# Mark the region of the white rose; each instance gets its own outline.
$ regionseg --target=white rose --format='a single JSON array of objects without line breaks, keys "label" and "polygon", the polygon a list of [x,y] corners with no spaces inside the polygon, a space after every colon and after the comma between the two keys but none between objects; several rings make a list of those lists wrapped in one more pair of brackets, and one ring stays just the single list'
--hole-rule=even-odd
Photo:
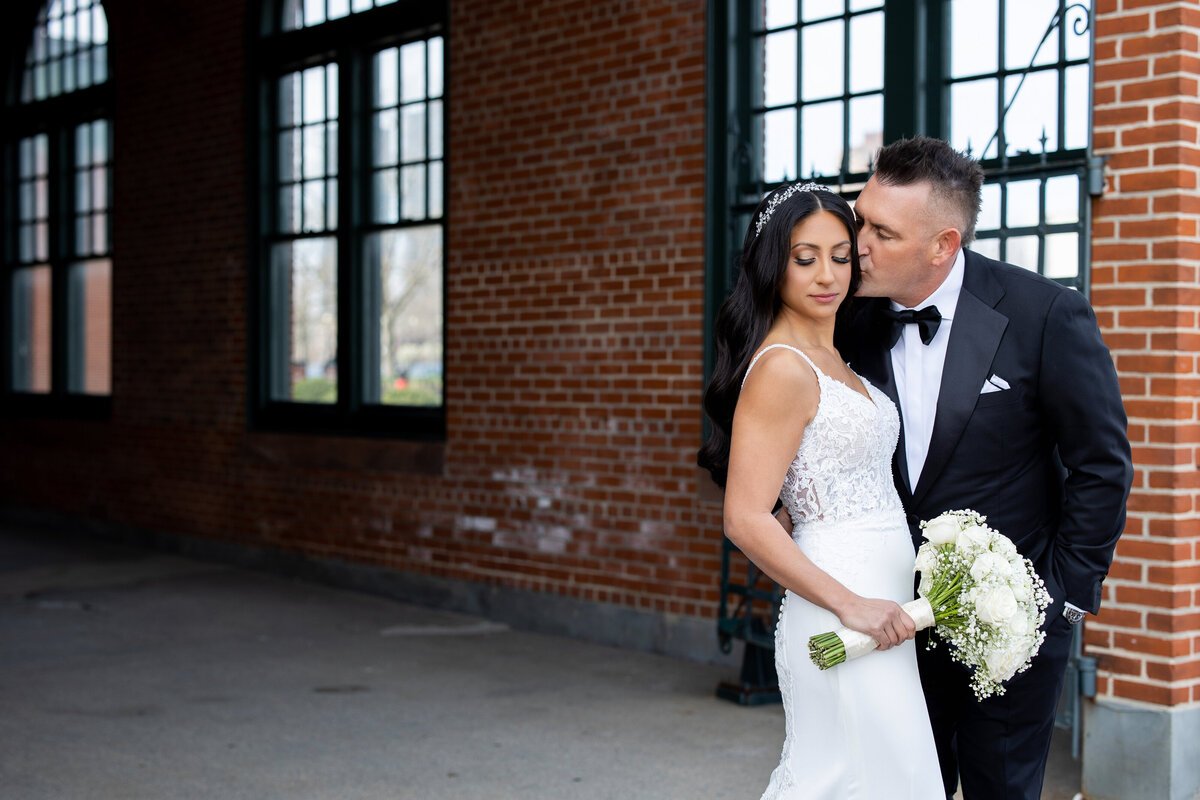
[{"label": "white rose", "polygon": [[1032,594],[1030,586],[1023,573],[1013,576],[1009,583],[1016,599],[1020,603],[1028,603],[1032,598]]},{"label": "white rose", "polygon": [[954,542],[959,534],[959,524],[955,518],[947,515],[943,515],[926,523],[923,529],[923,537],[934,545],[941,545]]},{"label": "white rose", "polygon": [[1019,554],[1014,544],[1008,537],[998,534],[993,540],[991,550],[1003,556],[1011,563],[1019,562],[1022,558]]},{"label": "white rose", "polygon": [[1012,590],[1006,586],[1001,586],[993,589],[981,598],[976,607],[977,615],[983,622],[991,624],[1000,624],[1008,621],[1011,617],[1019,612],[1019,606]]},{"label": "white rose", "polygon": [[937,553],[930,547],[926,545],[922,545],[922,547],[918,549],[914,567],[914,571],[920,572],[923,576],[931,572],[935,566]]},{"label": "white rose", "polygon": [[977,581],[982,581],[987,577],[992,575],[1006,577],[1010,574],[1011,568],[1007,560],[997,554],[988,552],[979,555],[972,565],[970,572],[973,579]]},{"label": "white rose", "polygon": [[987,551],[989,542],[989,533],[987,529],[977,525],[966,528],[958,533],[955,547],[960,551],[966,553]]},{"label": "white rose", "polygon": [[1025,662],[1028,651],[1023,642],[1015,642],[1007,648],[987,653],[985,661],[989,677],[996,681],[1005,681],[1012,677]]},{"label": "white rose", "polygon": [[1008,630],[1015,636],[1022,637],[1027,636],[1031,631],[1031,626],[1028,617],[1022,613],[1016,613],[1008,620],[1007,625]]}]

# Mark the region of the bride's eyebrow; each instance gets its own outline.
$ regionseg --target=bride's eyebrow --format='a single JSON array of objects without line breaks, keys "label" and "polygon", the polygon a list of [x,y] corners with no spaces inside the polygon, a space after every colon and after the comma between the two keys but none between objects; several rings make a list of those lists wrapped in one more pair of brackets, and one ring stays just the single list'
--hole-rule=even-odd
[{"label": "bride's eyebrow", "polygon": [[[816,244],[805,242],[797,242],[792,245],[791,249],[793,250],[799,247],[808,247],[814,249],[821,250],[820,246]],[[850,244],[849,240],[844,240],[836,244],[832,245],[831,249]]]}]

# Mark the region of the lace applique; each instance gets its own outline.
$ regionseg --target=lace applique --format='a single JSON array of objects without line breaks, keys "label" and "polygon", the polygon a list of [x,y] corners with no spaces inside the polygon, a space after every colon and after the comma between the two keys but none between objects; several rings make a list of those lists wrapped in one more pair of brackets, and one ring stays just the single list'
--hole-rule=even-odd
[{"label": "lace applique", "polygon": [[797,353],[811,366],[818,378],[820,394],[816,415],[806,428],[796,456],[786,473],[780,495],[797,531],[803,525],[819,522],[840,522],[860,516],[895,512],[901,508],[894,486],[891,469],[892,457],[898,441],[900,423],[896,407],[886,395],[863,379],[870,399],[843,383],[826,375],[801,351],[788,345],[776,344],[763,349],[755,357],[747,371],[770,349],[782,347]]},{"label": "lace applique", "polygon": [[789,794],[796,786],[795,778],[790,768],[792,747],[794,743],[790,721],[794,719],[795,710],[793,706],[793,679],[791,667],[786,658],[788,651],[784,633],[785,629],[784,620],[791,593],[785,592],[780,604],[780,610],[775,632],[776,664],[777,677],[786,721],[785,736],[780,763],[771,774],[768,786],[759,800],[776,800]]}]

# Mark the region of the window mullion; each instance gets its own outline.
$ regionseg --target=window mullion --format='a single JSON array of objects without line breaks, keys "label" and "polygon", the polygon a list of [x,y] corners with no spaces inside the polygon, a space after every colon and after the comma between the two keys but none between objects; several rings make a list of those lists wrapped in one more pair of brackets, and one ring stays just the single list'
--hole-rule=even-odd
[{"label": "window mullion", "polygon": [[343,412],[352,415],[361,407],[363,400],[362,317],[361,260],[358,246],[359,220],[354,217],[353,198],[361,189],[360,171],[356,162],[357,148],[355,142],[365,127],[359,93],[363,90],[362,53],[356,48],[339,60],[338,79],[338,220],[337,231],[337,350],[338,404]]},{"label": "window mullion", "polygon": [[[921,13],[926,4],[925,0],[892,0],[887,3],[884,22],[884,43],[919,43],[915,46],[885,46],[884,63],[885,88],[884,97],[883,142],[891,142],[923,131],[924,125],[919,112],[922,104],[919,95],[921,74],[920,59],[925,48],[920,45],[922,28]],[[942,0],[928,0],[936,4]]]}]

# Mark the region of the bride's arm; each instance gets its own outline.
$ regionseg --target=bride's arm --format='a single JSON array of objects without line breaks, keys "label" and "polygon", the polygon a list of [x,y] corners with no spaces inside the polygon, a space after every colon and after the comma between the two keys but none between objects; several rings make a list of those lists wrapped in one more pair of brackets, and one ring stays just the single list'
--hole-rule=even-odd
[{"label": "bride's arm", "polygon": [[893,601],[860,597],[822,570],[803,554],[776,517],[771,513],[787,470],[795,456],[807,425],[815,414],[820,391],[815,374],[806,364],[784,352],[763,355],[743,387],[734,416],[729,466],[724,505],[724,533],[766,574],[801,597],[834,613],[846,627],[871,635],[884,650],[913,637],[916,629],[910,617]]}]

